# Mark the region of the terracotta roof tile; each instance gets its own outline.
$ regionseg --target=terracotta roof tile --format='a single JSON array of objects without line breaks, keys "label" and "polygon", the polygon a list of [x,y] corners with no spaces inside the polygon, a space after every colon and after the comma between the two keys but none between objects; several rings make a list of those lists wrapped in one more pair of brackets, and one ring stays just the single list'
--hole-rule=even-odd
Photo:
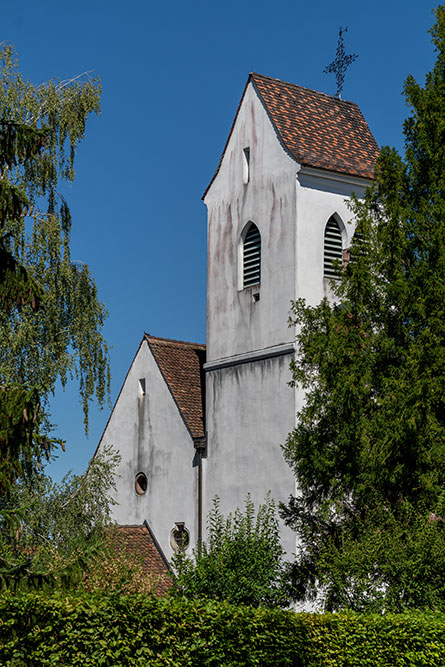
[{"label": "terracotta roof tile", "polygon": [[282,142],[290,154],[300,163],[307,166],[332,170],[340,173],[367,178],[373,178],[374,167],[379,151],[377,144],[357,104],[322,93],[258,74],[253,72],[250,78],[259,94]]},{"label": "terracotta roof tile", "polygon": [[150,573],[159,576],[159,580],[156,590],[156,595],[160,596],[166,593],[172,584],[172,576],[168,565],[163,554],[154,537],[146,524],[140,525],[121,525],[118,529],[123,533],[125,549],[130,553],[134,553],[141,557],[144,568]]},{"label": "terracotta roof tile", "polygon": [[202,198],[204,198],[218,173],[234,127],[248,85],[252,82],[274,127],[280,141],[287,152],[298,162],[306,166],[331,170],[339,173],[373,179],[375,162],[379,153],[378,146],[357,104],[290,83],[255,73],[251,73],[248,80],[220,161],[216,171]]},{"label": "terracotta roof tile", "polygon": [[154,337],[148,334],[144,335],[163,376],[177,405],[181,415],[192,437],[201,437],[205,435],[204,418],[204,388],[203,365],[205,361],[205,345]]}]

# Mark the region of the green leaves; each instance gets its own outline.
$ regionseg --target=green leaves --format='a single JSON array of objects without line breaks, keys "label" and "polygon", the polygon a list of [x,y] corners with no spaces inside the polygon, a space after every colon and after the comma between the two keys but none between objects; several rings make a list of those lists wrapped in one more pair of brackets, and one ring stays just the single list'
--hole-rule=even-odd
[{"label": "green leaves", "polygon": [[352,667],[412,667],[441,667],[445,662],[444,614],[363,615],[351,614],[297,614],[287,611],[229,605],[225,603],[193,602],[168,598],[157,600],[149,596],[87,595],[48,595],[28,594],[19,596],[5,595],[0,601],[0,663],[7,665],[32,665],[38,667],[57,664],[93,666],[100,665],[141,667],[222,665],[229,667],[271,665],[278,667],[336,667],[343,664]]},{"label": "green leaves", "polygon": [[[442,529],[430,530],[426,517],[435,511],[445,485],[445,215],[445,5],[436,9],[436,24],[432,31],[438,59],[423,88],[408,76],[404,89],[411,114],[404,126],[406,152],[404,161],[393,148],[382,148],[377,164],[375,181],[362,200],[351,202],[357,223],[349,265],[333,286],[337,302],[311,307],[300,301],[294,304],[292,321],[300,325],[296,343],[300,354],[292,366],[294,382],[307,391],[305,405],[298,414],[297,425],[284,446],[285,458],[295,473],[302,496],[282,510],[287,522],[296,529],[302,541],[294,572],[302,597],[316,595],[318,585],[324,603],[333,608],[399,609],[409,607],[442,608],[442,587],[437,577],[423,578],[423,571],[429,562],[424,540],[426,530],[437,554],[444,547]],[[415,595],[410,592],[410,580],[418,587]]]},{"label": "green leaves", "polygon": [[[0,464],[0,492],[8,492],[16,478],[39,463],[59,443],[49,437],[48,400],[60,379],[63,387],[70,376],[78,379],[86,431],[88,423],[88,406],[94,396],[102,405],[109,391],[109,367],[107,347],[101,333],[106,311],[98,299],[95,283],[86,265],[79,266],[71,261],[69,241],[71,217],[67,202],[59,193],[63,181],[74,179],[74,160],[78,142],[83,138],[88,114],[100,111],[100,84],[88,75],[61,82],[52,81],[36,86],[24,80],[18,70],[15,54],[11,46],[3,45],[0,50],[0,386],[6,390],[0,393],[0,438],[5,451]],[[20,393],[24,396],[32,392],[39,418],[23,423]]]},{"label": "green leaves", "polygon": [[244,514],[239,509],[225,517],[220,513],[218,497],[213,500],[213,507],[208,516],[208,539],[188,557],[181,553],[174,557],[173,564],[177,572],[175,587],[176,593],[190,599],[198,599],[203,598],[226,601],[235,604],[246,604],[254,606],[286,606],[288,602],[284,581],[283,551],[280,544],[275,505],[269,497],[264,504],[259,506],[257,515],[252,500],[247,495]]},{"label": "green leaves", "polygon": [[[51,590],[76,586],[81,582],[89,562],[97,557],[97,552],[102,551],[113,502],[109,494],[113,487],[115,471],[120,457],[108,447],[104,452],[93,459],[86,474],[82,475],[68,474],[58,485],[42,472],[29,472],[26,477],[21,469],[20,479],[0,501],[0,560],[4,568],[0,572],[0,588],[11,588],[23,591],[38,586]],[[29,453],[25,452],[23,458],[29,463]]]},{"label": "green leaves", "polygon": [[[44,399],[53,391],[58,379],[64,385],[69,376],[77,377],[87,428],[88,404],[93,396],[102,404],[109,389],[108,351],[101,330],[107,312],[98,300],[96,287],[87,266],[73,263],[70,256],[69,239],[71,216],[67,202],[59,193],[61,181],[74,179],[74,160],[78,142],[83,138],[88,114],[100,111],[100,84],[88,75],[65,82],[52,81],[35,86],[20,77],[12,48],[5,46],[0,53],[0,126],[0,198],[1,226],[6,239],[5,248],[45,295],[44,306],[36,310],[26,303],[17,308],[14,299],[9,299],[9,307],[0,309],[0,377],[2,381],[23,383],[36,388]],[[4,283],[8,286],[12,278],[4,275]]]}]

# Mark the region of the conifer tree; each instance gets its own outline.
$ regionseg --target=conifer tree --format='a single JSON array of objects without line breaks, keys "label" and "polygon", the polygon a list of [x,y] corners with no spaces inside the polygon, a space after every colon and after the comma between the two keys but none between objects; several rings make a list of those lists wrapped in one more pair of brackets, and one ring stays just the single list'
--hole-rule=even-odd
[{"label": "conifer tree", "polygon": [[17,476],[31,471],[43,455],[48,456],[56,441],[49,436],[48,397],[53,393],[58,379],[64,385],[69,377],[77,377],[87,427],[88,405],[94,395],[101,404],[108,391],[109,375],[107,348],[101,332],[105,311],[97,296],[96,287],[87,266],[71,262],[69,242],[71,219],[68,204],[60,193],[61,182],[74,180],[74,158],[79,141],[83,138],[88,114],[100,110],[100,87],[98,82],[86,76],[66,81],[52,81],[36,86],[23,79],[18,70],[14,49],[4,45],[0,51],[0,448],[0,492],[7,491]]},{"label": "conifer tree", "polygon": [[320,597],[327,608],[390,609],[444,607],[445,549],[445,88],[445,5],[435,11],[436,23],[430,31],[438,59],[422,87],[409,75],[403,88],[411,114],[404,124],[405,156],[403,160],[394,149],[384,147],[377,162],[375,180],[363,200],[352,202],[357,224],[348,267],[333,287],[336,299],[310,308],[302,300],[293,304],[293,319],[299,326],[297,345],[300,354],[293,366],[293,381],[306,389],[306,401],[298,416],[298,425],[283,447],[286,459],[295,472],[301,493],[283,509],[284,518],[299,533],[300,549],[293,571],[300,598]]}]

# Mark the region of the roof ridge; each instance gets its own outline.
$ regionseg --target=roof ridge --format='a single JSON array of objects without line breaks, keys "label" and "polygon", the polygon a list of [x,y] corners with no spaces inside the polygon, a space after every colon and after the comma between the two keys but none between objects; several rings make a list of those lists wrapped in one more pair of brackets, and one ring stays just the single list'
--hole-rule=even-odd
[{"label": "roof ridge", "polygon": [[207,348],[205,343],[197,343],[189,341],[185,341],[154,336],[144,331],[144,335],[148,342],[157,342],[165,344],[171,344],[175,346],[184,346],[198,348],[203,349]]},{"label": "roof ridge", "polygon": [[293,88],[301,89],[310,93],[314,93],[317,95],[321,95],[334,100],[341,103],[355,106],[355,107],[359,108],[357,103],[349,100],[345,100],[333,95],[304,86],[287,81],[274,77],[269,77],[271,76],[261,74],[257,72],[250,72],[249,76],[255,77],[255,76],[259,77],[290,86]]},{"label": "roof ridge", "polygon": [[379,148],[357,103],[339,98],[329,94],[255,72],[250,72],[217,168],[203,195],[204,200],[220,170],[249,87],[251,86],[270,121],[283,150],[298,164],[344,175],[361,178],[368,182],[374,178],[375,163],[379,153]]}]

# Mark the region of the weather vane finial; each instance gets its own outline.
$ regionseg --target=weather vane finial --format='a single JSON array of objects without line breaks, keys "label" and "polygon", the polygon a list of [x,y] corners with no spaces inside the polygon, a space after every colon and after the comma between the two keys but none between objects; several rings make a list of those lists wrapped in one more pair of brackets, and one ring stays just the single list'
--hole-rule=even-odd
[{"label": "weather vane finial", "polygon": [[348,66],[358,58],[358,54],[346,54],[343,41],[343,33],[347,32],[348,28],[339,27],[339,36],[335,60],[322,70],[326,73],[334,73],[336,78],[337,88],[336,95],[340,100],[343,87],[345,75],[345,72]]}]

